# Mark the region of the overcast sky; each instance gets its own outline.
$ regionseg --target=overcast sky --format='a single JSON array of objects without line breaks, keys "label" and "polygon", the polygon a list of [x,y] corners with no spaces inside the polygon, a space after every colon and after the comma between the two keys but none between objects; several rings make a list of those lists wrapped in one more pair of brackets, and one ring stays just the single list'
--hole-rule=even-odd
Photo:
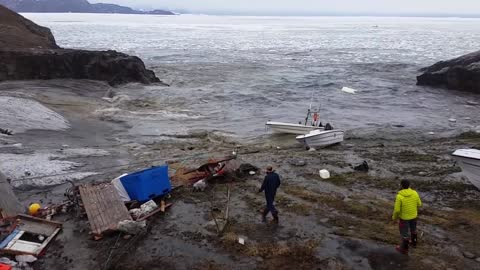
[{"label": "overcast sky", "polygon": [[327,13],[356,14],[480,14],[480,0],[90,0],[91,3],[99,2],[120,4],[136,8],[167,8],[175,10],[183,9],[195,13],[209,13],[236,14],[240,13],[249,14],[323,14]]}]

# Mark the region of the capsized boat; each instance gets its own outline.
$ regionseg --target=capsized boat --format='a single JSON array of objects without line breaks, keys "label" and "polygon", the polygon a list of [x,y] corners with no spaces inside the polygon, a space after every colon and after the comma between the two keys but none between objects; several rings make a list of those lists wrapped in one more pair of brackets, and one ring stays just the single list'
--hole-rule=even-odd
[{"label": "capsized boat", "polygon": [[344,131],[337,129],[333,129],[329,130],[314,130],[304,135],[297,136],[296,139],[299,142],[310,148],[319,148],[324,147],[335,144],[340,143],[344,140]]},{"label": "capsized boat", "polygon": [[268,121],[266,124],[267,127],[275,133],[291,134],[295,134],[297,135],[309,133],[310,131],[317,130],[323,130],[324,128],[325,127],[307,125],[299,124],[295,124],[280,122]]},{"label": "capsized boat", "polygon": [[474,149],[458,149],[452,154],[455,158],[462,169],[463,172],[467,177],[471,183],[479,189],[480,189],[480,150]]}]

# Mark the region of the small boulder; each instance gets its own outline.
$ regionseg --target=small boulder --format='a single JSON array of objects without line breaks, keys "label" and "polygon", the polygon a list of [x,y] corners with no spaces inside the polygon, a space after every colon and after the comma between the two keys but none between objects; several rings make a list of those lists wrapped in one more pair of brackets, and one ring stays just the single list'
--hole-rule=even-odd
[{"label": "small boulder", "polygon": [[354,169],[355,171],[364,172],[368,172],[369,170],[369,166],[367,162],[368,161],[363,161],[362,164],[355,166]]},{"label": "small boulder", "polygon": [[289,164],[293,166],[302,167],[307,165],[307,164],[305,160],[297,159],[291,159],[293,160],[289,160]]},{"label": "small boulder", "polygon": [[466,258],[471,259],[475,259],[476,257],[473,253],[466,251],[467,252],[463,252],[463,256]]}]

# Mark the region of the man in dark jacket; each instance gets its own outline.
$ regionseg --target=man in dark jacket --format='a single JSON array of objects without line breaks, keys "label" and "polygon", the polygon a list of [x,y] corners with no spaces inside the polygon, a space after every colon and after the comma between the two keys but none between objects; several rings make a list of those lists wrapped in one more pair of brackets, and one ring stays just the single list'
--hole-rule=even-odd
[{"label": "man in dark jacket", "polygon": [[268,166],[266,170],[266,175],[264,179],[263,183],[259,191],[260,192],[265,192],[266,203],[266,207],[262,215],[262,221],[266,223],[266,217],[270,211],[271,212],[275,223],[278,223],[278,212],[274,205],[274,201],[277,189],[280,185],[280,178],[278,174],[274,172],[272,167]]}]

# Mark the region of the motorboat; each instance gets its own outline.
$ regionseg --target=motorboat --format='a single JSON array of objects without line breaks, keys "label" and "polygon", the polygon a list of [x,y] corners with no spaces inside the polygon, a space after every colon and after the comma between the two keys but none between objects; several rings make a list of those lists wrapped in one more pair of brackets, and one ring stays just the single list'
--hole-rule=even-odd
[{"label": "motorboat", "polygon": [[345,132],[343,130],[335,129],[328,130],[314,130],[304,135],[296,136],[296,140],[304,145],[309,148],[317,148],[324,147],[335,144],[340,143],[344,140],[344,136]]},{"label": "motorboat", "polygon": [[313,111],[308,108],[306,117],[303,123],[299,122],[298,124],[281,122],[269,121],[266,123],[266,127],[275,133],[290,134],[303,135],[315,130],[325,130],[322,124],[319,120],[319,115],[318,111]]},{"label": "motorboat", "polygon": [[480,189],[480,150],[474,149],[458,149],[452,154],[457,161],[463,172],[467,177],[471,183],[479,189]]},{"label": "motorboat", "polygon": [[275,133],[292,134],[300,135],[302,134],[306,134],[312,131],[317,130],[322,130],[325,128],[320,126],[310,125],[296,124],[280,122],[268,121],[266,124],[267,128],[271,130],[271,131]]}]

